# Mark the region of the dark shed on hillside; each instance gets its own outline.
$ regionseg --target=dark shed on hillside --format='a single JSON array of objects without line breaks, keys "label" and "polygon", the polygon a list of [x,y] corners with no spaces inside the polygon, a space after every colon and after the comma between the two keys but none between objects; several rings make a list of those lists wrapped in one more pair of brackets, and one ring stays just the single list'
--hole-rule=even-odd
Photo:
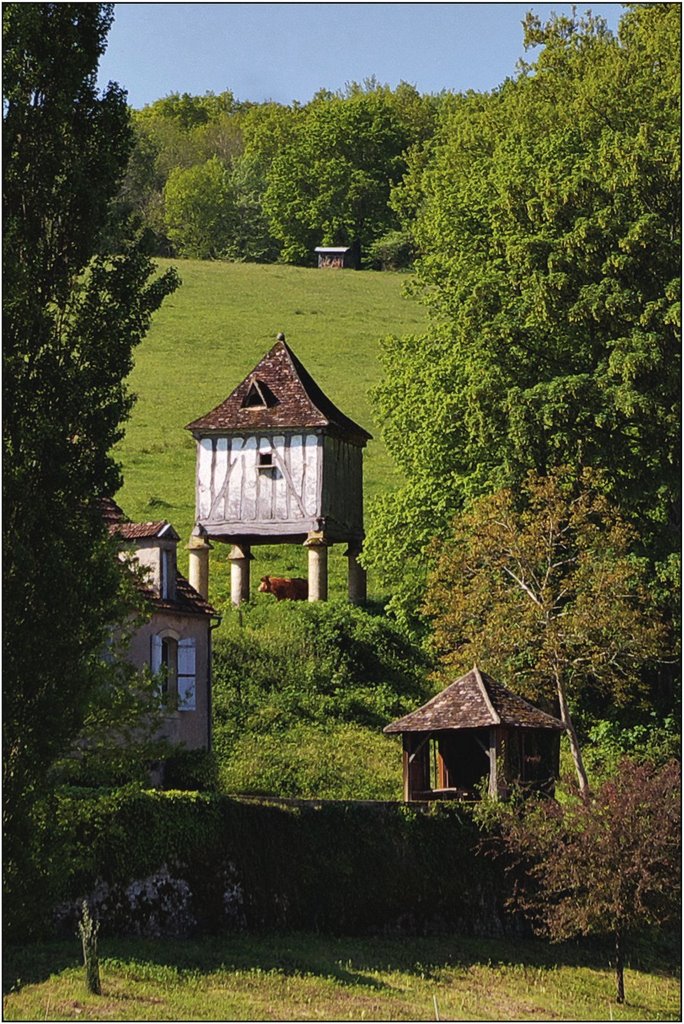
[{"label": "dark shed on hillside", "polygon": [[495,797],[504,795],[509,785],[515,782],[552,793],[557,769],[559,738],[565,727],[561,722],[513,693],[476,667],[418,709],[385,727],[384,733],[403,735],[404,799],[408,801],[447,798],[476,798],[483,779],[489,778],[489,794]]},{"label": "dark shed on hillside", "polygon": [[360,252],[358,244],[350,246],[321,246],[314,248],[318,258],[318,267],[332,269],[359,269],[360,265]]}]

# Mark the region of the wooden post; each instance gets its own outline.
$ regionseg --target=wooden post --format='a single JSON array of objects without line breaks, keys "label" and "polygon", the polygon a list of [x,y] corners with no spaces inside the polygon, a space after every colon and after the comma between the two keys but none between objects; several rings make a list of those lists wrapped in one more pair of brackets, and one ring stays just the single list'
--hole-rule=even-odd
[{"label": "wooden post", "polygon": [[499,729],[495,726],[491,726],[489,734],[489,760],[490,764],[489,777],[489,796],[493,799],[498,799],[499,793],[497,770],[497,761],[499,750]]},{"label": "wooden post", "polygon": [[328,595],[328,553],[329,541],[320,533],[311,533],[304,543],[308,551],[308,598],[309,602],[322,601],[327,601]]},{"label": "wooden post", "polygon": [[437,760],[438,772],[438,788],[443,789],[449,788],[449,776],[442,749],[438,742]]},{"label": "wooden post", "polygon": [[231,604],[238,606],[244,601],[248,601],[250,596],[250,562],[253,558],[248,544],[232,545],[228,558],[231,564]]},{"label": "wooden post", "polygon": [[367,598],[367,585],[366,570],[359,564],[358,559],[361,549],[360,545],[350,543],[345,555],[348,559],[348,595],[350,603],[355,604],[360,604],[365,602]]},{"label": "wooden post", "polygon": [[429,745],[431,734],[415,733],[402,733],[403,751],[404,783],[404,798],[407,802],[422,798],[417,795],[422,794],[430,790]]},{"label": "wooden post", "polygon": [[189,569],[188,578],[191,585],[204,599],[208,601],[209,557],[209,552],[213,546],[207,541],[206,532],[198,525],[192,532],[187,549],[189,553]]},{"label": "wooden post", "polygon": [[403,798],[405,802],[409,802],[412,798],[411,787],[411,764],[410,760],[411,750],[411,733],[402,733],[403,759]]}]

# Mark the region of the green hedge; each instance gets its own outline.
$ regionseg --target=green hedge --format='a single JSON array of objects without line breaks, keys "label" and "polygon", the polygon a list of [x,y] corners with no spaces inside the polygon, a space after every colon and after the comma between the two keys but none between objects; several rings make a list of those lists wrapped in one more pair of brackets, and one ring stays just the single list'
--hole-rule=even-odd
[{"label": "green hedge", "polygon": [[89,895],[102,919],[103,933],[135,931],[154,934],[223,931],[235,927],[312,929],[335,933],[422,932],[456,929],[465,933],[498,934],[504,926],[505,875],[501,864],[477,852],[480,836],[467,808],[459,805],[436,807],[428,813],[400,804],[335,802],[288,805],[242,801],[214,794],[138,791],[131,790],[108,794],[63,795],[52,824],[51,847],[61,866],[53,902],[62,904],[62,921],[71,928],[78,899]]}]

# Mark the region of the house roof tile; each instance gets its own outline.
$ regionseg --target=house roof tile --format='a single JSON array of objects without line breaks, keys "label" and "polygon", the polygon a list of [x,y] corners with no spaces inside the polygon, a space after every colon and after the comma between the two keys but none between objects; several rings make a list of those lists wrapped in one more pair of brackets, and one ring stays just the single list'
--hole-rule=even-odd
[{"label": "house roof tile", "polygon": [[[173,600],[160,597],[156,590],[136,574],[135,579],[136,585],[155,610],[165,610],[185,614],[195,614],[218,617],[218,613],[209,602],[200,595],[184,576],[177,572],[176,577],[175,597]],[[133,523],[125,515],[123,511],[113,499],[109,498],[100,502],[102,513],[110,536],[126,541],[132,541],[164,536],[178,541],[178,535],[166,520],[143,523]]]},{"label": "house roof tile", "polygon": [[158,611],[167,611],[185,614],[192,614],[218,617],[219,614],[208,601],[203,598],[191,585],[187,579],[178,572],[176,578],[175,598],[173,600],[161,598],[155,590],[144,583],[140,582],[140,589],[153,608]]}]

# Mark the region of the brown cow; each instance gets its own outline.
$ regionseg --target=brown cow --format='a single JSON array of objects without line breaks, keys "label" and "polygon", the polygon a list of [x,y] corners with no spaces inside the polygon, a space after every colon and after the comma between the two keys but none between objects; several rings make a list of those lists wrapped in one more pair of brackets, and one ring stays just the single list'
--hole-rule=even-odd
[{"label": "brown cow", "polygon": [[289,599],[290,600],[308,600],[308,583],[306,579],[300,578],[280,578],[264,576],[261,580],[258,590],[260,592],[273,594],[277,600]]}]

